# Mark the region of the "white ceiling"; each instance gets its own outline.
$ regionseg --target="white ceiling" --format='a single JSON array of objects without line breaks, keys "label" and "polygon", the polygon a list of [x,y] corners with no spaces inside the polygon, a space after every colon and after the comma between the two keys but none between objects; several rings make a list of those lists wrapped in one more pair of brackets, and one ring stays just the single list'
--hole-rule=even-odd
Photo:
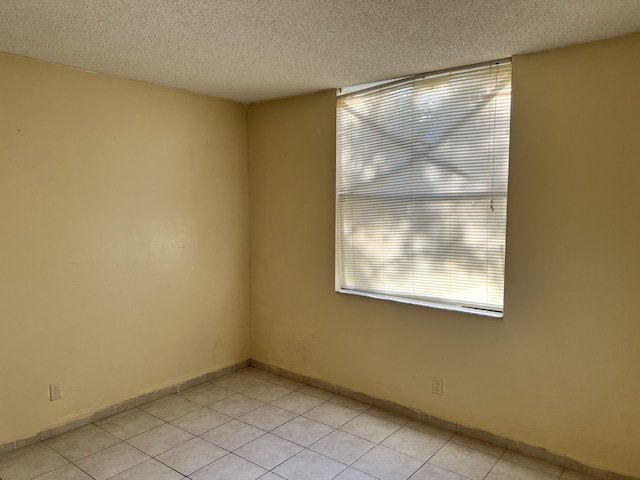
[{"label": "white ceiling", "polygon": [[486,61],[640,31],[640,0],[11,0],[0,0],[0,50],[71,66],[184,89],[247,103]]}]

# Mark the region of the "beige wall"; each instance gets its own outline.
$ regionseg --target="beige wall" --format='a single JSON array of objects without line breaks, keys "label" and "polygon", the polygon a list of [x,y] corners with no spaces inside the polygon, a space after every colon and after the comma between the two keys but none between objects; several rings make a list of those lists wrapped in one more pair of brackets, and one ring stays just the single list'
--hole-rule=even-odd
[{"label": "beige wall", "polygon": [[[512,147],[509,203],[505,316],[500,320],[334,293],[335,98],[333,91],[249,106],[250,207],[252,290],[252,358],[416,408],[441,417],[545,448],[596,467],[640,476],[640,326],[636,304],[640,283],[640,200],[638,184],[640,177],[640,35],[514,58]],[[431,395],[431,377],[444,377],[444,396]]]},{"label": "beige wall", "polygon": [[[0,445],[132,397],[249,358],[247,155],[245,107],[235,103],[103,75],[98,75],[8,55],[0,55]],[[53,403],[48,400],[48,384],[61,381],[64,398]]]}]

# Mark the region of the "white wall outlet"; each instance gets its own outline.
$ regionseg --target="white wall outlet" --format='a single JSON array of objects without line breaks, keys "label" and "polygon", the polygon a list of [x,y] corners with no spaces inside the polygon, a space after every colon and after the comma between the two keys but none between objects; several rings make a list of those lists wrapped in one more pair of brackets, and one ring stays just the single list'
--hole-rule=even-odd
[{"label": "white wall outlet", "polygon": [[54,383],[49,385],[50,399],[50,401],[53,401],[58,400],[62,398],[62,394],[61,387],[59,383]]},{"label": "white wall outlet", "polygon": [[443,395],[443,379],[439,377],[433,377],[432,380],[432,393],[435,394],[439,395]]}]

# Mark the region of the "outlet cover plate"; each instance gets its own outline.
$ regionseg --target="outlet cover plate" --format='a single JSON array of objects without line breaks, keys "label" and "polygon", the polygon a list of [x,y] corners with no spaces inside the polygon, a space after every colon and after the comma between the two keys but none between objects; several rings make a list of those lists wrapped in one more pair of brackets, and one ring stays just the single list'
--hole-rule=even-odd
[{"label": "outlet cover plate", "polygon": [[432,380],[432,393],[438,395],[443,395],[443,379],[439,377],[433,377]]},{"label": "outlet cover plate", "polygon": [[50,401],[53,401],[58,400],[62,398],[62,393],[61,388],[59,383],[53,383],[49,385]]}]

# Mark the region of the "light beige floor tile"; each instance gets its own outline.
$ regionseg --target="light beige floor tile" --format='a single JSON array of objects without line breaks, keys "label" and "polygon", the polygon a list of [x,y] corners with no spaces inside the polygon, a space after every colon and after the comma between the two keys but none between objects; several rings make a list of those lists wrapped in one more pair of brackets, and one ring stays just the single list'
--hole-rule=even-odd
[{"label": "light beige floor tile", "polygon": [[266,473],[266,470],[242,458],[230,453],[191,475],[190,479],[195,480],[254,480]]},{"label": "light beige floor tile", "polygon": [[340,429],[347,432],[365,439],[378,443],[382,442],[386,438],[400,428],[400,425],[378,417],[372,416],[367,413],[364,413],[345,424]]},{"label": "light beige floor tile", "polygon": [[276,384],[283,386],[292,390],[297,390],[303,387],[305,384],[286,377],[277,376],[269,381]]},{"label": "light beige floor tile", "polygon": [[252,441],[240,448],[234,451],[235,454],[264,468],[270,470],[301,451],[302,447],[286,440],[268,433]]},{"label": "light beige floor tile", "polygon": [[66,464],[68,465],[59,468],[51,472],[38,477],[34,480],[92,480],[92,478],[73,464]]},{"label": "light beige floor tile", "polygon": [[334,480],[378,480],[378,479],[358,470],[349,467],[337,476]]},{"label": "light beige floor tile", "polygon": [[239,420],[243,421],[266,431],[270,431],[291,420],[296,417],[296,414],[271,405],[265,405],[239,417]]},{"label": "light beige floor tile", "polygon": [[292,390],[276,384],[268,382],[263,383],[255,386],[243,391],[243,395],[268,403],[273,401],[292,392]]},{"label": "light beige floor tile", "polygon": [[416,472],[411,478],[411,480],[468,480],[468,478],[428,463],[427,463]]},{"label": "light beige floor tile", "polygon": [[193,438],[193,435],[179,428],[169,424],[164,424],[127,440],[129,444],[137,448],[150,456],[155,456],[163,452],[181,444]]},{"label": "light beige floor tile", "polygon": [[179,389],[175,394],[180,396],[184,396],[184,394],[189,393],[195,391],[204,387],[210,387],[214,386],[214,385],[208,382],[201,382],[203,383],[194,384],[194,385],[187,388],[181,387]]},{"label": "light beige floor tile", "polygon": [[18,449],[12,450],[0,455],[0,462],[2,462],[34,451],[38,449],[44,448],[48,448],[43,442],[38,442]]},{"label": "light beige floor tile", "polygon": [[452,442],[472,448],[498,457],[502,455],[506,450],[505,448],[494,445],[465,435],[459,434],[455,434],[451,439]]},{"label": "light beige floor tile", "polygon": [[447,440],[451,439],[455,434],[455,433],[449,430],[440,427],[415,420],[410,420],[405,426],[412,429],[416,430]]},{"label": "light beige floor tile", "polygon": [[559,477],[562,473],[564,469],[562,466],[556,465],[546,461],[528,456],[512,450],[507,450],[501,458],[519,464],[544,472],[556,477]]},{"label": "light beige floor tile", "polygon": [[313,444],[310,448],[315,451],[329,457],[342,463],[350,465],[376,446],[375,443],[339,430],[336,430]]},{"label": "light beige floor tile", "polygon": [[[153,400],[147,401],[143,403],[138,403],[138,408],[142,410],[163,402],[169,398],[176,395],[173,393],[168,393],[159,396]],[[152,392],[140,397],[146,396],[153,397],[160,393],[158,392]]]},{"label": "light beige floor tile", "polygon": [[157,456],[156,459],[164,464],[185,475],[189,475],[227,454],[227,451],[214,445],[211,443],[200,438],[194,438]]},{"label": "light beige floor tile", "polygon": [[277,375],[270,372],[253,367],[247,367],[238,371],[238,373],[247,375],[252,376],[264,381],[270,381],[278,377]]},{"label": "light beige floor tile", "polygon": [[93,422],[96,426],[102,426],[102,425],[127,416],[140,411],[140,409],[136,407],[129,409],[107,417],[101,419]]},{"label": "light beige floor tile", "polygon": [[237,420],[232,420],[201,435],[202,438],[216,445],[229,451],[232,451],[244,445],[266,433],[265,431]]},{"label": "light beige floor tile", "polygon": [[12,457],[7,456],[5,461],[0,462],[0,478],[4,480],[29,480],[43,474],[48,473],[62,466],[66,465],[68,461],[53,450],[45,445],[40,446],[26,447],[28,449]]},{"label": "light beige floor tile", "polygon": [[341,405],[326,402],[305,413],[304,416],[311,419],[328,425],[336,429],[360,414],[360,412]]},{"label": "light beige floor tile", "polygon": [[482,480],[497,461],[498,457],[461,445],[449,442],[440,449],[428,462],[432,464],[453,472],[470,478],[474,480]]},{"label": "light beige floor tile", "polygon": [[296,391],[294,392],[279,398],[271,403],[273,405],[300,415],[325,402],[325,400]]},{"label": "light beige floor tile", "polygon": [[387,410],[377,407],[373,407],[367,410],[367,414],[375,416],[384,419],[402,426],[409,422],[409,418],[391,411]]},{"label": "light beige floor tile", "polygon": [[12,450],[1,455],[0,456],[0,462],[2,462],[34,451],[43,448],[48,448],[43,442],[38,442],[18,449]]},{"label": "light beige floor tile", "polygon": [[51,438],[43,442],[48,446],[72,462],[76,461],[82,458],[120,442],[121,440],[117,437],[92,424],[91,424]]},{"label": "light beige floor tile", "polygon": [[363,412],[372,408],[373,407],[369,404],[347,397],[341,395],[337,395],[330,400],[330,402],[339,404],[346,407],[351,408],[360,412]]},{"label": "light beige floor tile", "polygon": [[383,441],[382,445],[400,452],[414,457],[421,460],[426,461],[438,451],[446,442],[445,440],[440,438],[405,427],[402,427]]},{"label": "light beige floor tile", "polygon": [[203,406],[202,405],[177,395],[171,395],[149,407],[141,407],[145,412],[168,422],[199,409]]},{"label": "light beige floor tile", "polygon": [[542,472],[517,463],[511,462],[507,460],[500,459],[485,478],[487,480],[556,480],[558,476]]},{"label": "light beige floor tile", "polygon": [[214,410],[204,407],[200,409],[179,418],[171,422],[174,425],[194,435],[200,435],[233,419],[232,418]]},{"label": "light beige floor tile", "polygon": [[322,423],[303,417],[297,417],[290,421],[275,429],[272,433],[302,446],[307,447],[333,431],[333,428]]},{"label": "light beige floor tile", "polygon": [[599,479],[590,475],[580,472],[569,469],[565,469],[561,475],[559,480],[599,480]]},{"label": "light beige floor tile", "polygon": [[278,474],[288,480],[328,480],[332,479],[343,470],[347,467],[341,463],[322,455],[308,450],[304,450],[288,460],[274,469],[274,473]]},{"label": "light beige floor tile", "polygon": [[116,436],[121,439],[125,440],[163,424],[164,422],[158,418],[140,410],[124,417],[117,418],[111,421],[101,424],[100,428]]},{"label": "light beige floor tile", "polygon": [[264,402],[239,394],[235,394],[211,405],[208,407],[227,415],[236,418],[241,416],[264,405]]},{"label": "light beige floor tile", "polygon": [[267,473],[260,477],[259,476],[259,480],[283,480],[283,477],[281,477],[271,472],[267,472]]},{"label": "light beige floor tile", "polygon": [[206,385],[182,394],[179,394],[183,397],[204,406],[210,405],[216,402],[233,395],[235,393],[231,391],[216,385],[206,384]]},{"label": "light beige floor tile", "polygon": [[298,391],[309,395],[317,397],[324,400],[329,400],[337,394],[309,385],[305,385],[298,390]]},{"label": "light beige floor tile", "polygon": [[150,457],[137,449],[123,442],[91,455],[76,462],[77,466],[97,480],[105,480],[129,469],[149,459]]},{"label": "light beige floor tile", "polygon": [[422,466],[424,462],[412,457],[379,445],[370,451],[354,463],[352,467],[374,476],[382,480],[406,480]]},{"label": "light beige floor tile", "polygon": [[181,474],[157,461],[153,459],[150,459],[109,479],[111,480],[179,480],[185,478]]},{"label": "light beige floor tile", "polygon": [[264,381],[255,377],[239,373],[235,373],[213,381],[214,384],[237,393],[241,392],[264,382]]}]

